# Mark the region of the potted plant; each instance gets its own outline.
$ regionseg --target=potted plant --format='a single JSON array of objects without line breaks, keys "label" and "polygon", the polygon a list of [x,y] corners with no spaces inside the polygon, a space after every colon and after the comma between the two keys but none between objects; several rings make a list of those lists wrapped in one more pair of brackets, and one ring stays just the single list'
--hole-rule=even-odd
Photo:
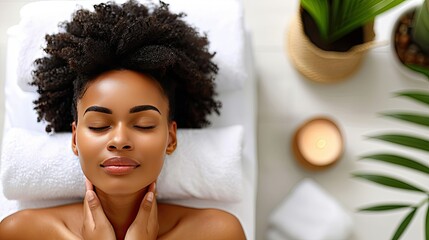
[{"label": "potted plant", "polygon": [[401,71],[412,78],[424,78],[429,77],[429,0],[425,0],[423,4],[413,5],[402,14],[399,17],[393,28],[392,37],[392,46],[395,60],[399,65]]},{"label": "potted plant", "polygon": [[[421,194],[421,198],[408,202],[394,202],[384,203],[366,207],[360,209],[360,211],[373,212],[379,212],[392,211],[400,209],[408,209],[407,213],[393,235],[391,239],[399,239],[410,223],[418,210],[429,204],[429,188],[424,186],[418,186],[395,176],[362,172],[353,174],[356,178],[364,179],[381,185],[406,191],[413,191]],[[363,156],[361,159],[380,162],[423,174],[424,176],[429,177],[429,166],[428,159],[415,159],[408,156],[408,152],[400,154],[393,152],[380,152]],[[379,140],[400,146],[423,152],[429,153],[429,137],[406,133],[388,133],[369,137],[373,139]],[[393,112],[385,113],[382,115],[395,119],[422,126],[426,129],[429,129],[429,115],[415,112],[401,112]],[[421,91],[405,91],[398,94],[397,96],[406,97],[429,106],[429,92]],[[425,239],[429,239],[429,205],[426,210]]]},{"label": "potted plant", "polygon": [[300,0],[299,14],[291,22],[287,36],[288,40],[287,51],[293,64],[303,75],[312,80],[323,82],[333,82],[344,79],[354,73],[358,68],[366,51],[372,46],[375,36],[373,28],[373,21],[376,16],[392,8],[406,0]]}]

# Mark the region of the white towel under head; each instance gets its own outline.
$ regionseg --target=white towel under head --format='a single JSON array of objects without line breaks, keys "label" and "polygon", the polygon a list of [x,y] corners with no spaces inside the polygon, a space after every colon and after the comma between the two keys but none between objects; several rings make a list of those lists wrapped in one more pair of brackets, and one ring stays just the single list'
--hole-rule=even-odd
[{"label": "white towel under head", "polygon": [[[232,0],[228,1],[227,7],[214,1],[207,1],[191,0],[181,1],[167,0],[166,3],[171,2],[170,6],[170,10],[174,12],[184,12],[188,15],[183,19],[199,30],[201,34],[206,33],[210,42],[209,50],[217,53],[212,60],[218,65],[219,71],[216,80],[216,87],[219,92],[241,89],[247,76],[245,70],[244,23],[243,9],[240,1]],[[24,91],[35,92],[35,87],[28,84],[33,81],[31,73],[34,69],[33,61],[45,55],[42,48],[46,46],[44,38],[45,34],[52,34],[58,32],[58,22],[69,21],[74,10],[79,9],[79,6],[92,11],[94,3],[107,2],[102,0],[88,0],[86,1],[43,1],[30,3],[24,6],[21,10],[21,19],[17,31],[19,42],[18,65],[17,70],[18,84]],[[145,3],[149,3],[150,1],[139,0],[139,2]],[[126,1],[124,0],[116,0],[118,4]]]},{"label": "white towel under head", "polygon": [[[193,129],[178,129],[178,147],[172,155],[167,155],[163,168],[159,177],[157,186],[159,199],[206,199],[230,202],[236,202],[241,200],[243,188],[242,171],[241,161],[243,130],[241,125],[221,128]],[[71,149],[71,133],[60,133],[52,135],[18,128],[13,128],[4,135],[1,162],[1,173],[4,195],[9,199],[25,201],[73,199],[84,197],[84,176],[81,170],[78,158],[73,153]]]},{"label": "white towel under head", "polygon": [[326,192],[315,182],[309,179],[304,179],[271,215],[269,219],[269,228],[267,234],[267,240],[345,240],[349,238],[352,228],[352,220],[348,213],[344,210],[336,200]]}]

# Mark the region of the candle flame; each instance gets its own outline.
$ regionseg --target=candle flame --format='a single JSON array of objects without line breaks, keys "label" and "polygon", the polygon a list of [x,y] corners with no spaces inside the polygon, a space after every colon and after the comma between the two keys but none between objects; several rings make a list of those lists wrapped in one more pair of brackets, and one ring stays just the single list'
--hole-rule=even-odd
[{"label": "candle flame", "polygon": [[322,139],[324,138],[320,139],[319,139],[316,144],[317,148],[321,149],[325,148],[327,144],[326,139]]}]

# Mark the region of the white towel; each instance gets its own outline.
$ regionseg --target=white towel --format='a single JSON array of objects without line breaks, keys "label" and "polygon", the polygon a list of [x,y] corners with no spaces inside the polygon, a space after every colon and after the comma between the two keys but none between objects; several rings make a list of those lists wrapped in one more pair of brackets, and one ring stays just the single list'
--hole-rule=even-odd
[{"label": "white towel", "polygon": [[[243,187],[241,159],[243,130],[241,125],[221,128],[195,129],[178,129],[178,147],[172,155],[167,155],[164,166],[158,179],[158,199],[188,199],[193,198],[214,200],[228,202],[236,202],[241,200]],[[13,128],[4,135],[1,162],[1,173],[4,195],[9,199],[24,201],[45,200],[61,200],[81,198],[84,196],[84,177],[78,160],[71,150],[71,133],[64,133],[51,135],[17,128]]]},{"label": "white towel", "polygon": [[287,238],[278,230],[279,229],[274,228],[270,228],[267,230],[266,239],[267,240],[291,240]]},{"label": "white towel", "polygon": [[347,212],[343,209],[335,199],[326,192],[316,183],[308,178],[302,181],[271,215],[269,219],[269,228],[267,234],[267,240],[344,240],[348,239],[351,233],[353,223],[351,218]]},{"label": "white towel", "polygon": [[[219,92],[241,89],[247,76],[245,69],[244,23],[243,8],[240,1],[235,0],[223,1],[206,1],[192,0],[182,1],[168,0],[164,2],[170,2],[170,10],[177,13],[182,12],[186,13],[185,21],[194,26],[198,29],[200,33],[206,33],[210,42],[209,50],[216,53],[213,61],[218,65],[219,69],[218,75],[216,79],[216,87]],[[44,38],[45,34],[50,34],[58,32],[57,24],[65,20],[70,21],[72,12],[79,6],[92,10],[95,3],[106,2],[101,0],[92,0],[90,1],[45,1],[30,3],[24,6],[21,10],[21,19],[18,30],[18,36],[20,44],[17,72],[19,86],[25,91],[36,92],[35,87],[28,84],[32,81],[31,73],[34,69],[33,61],[43,55],[42,47],[46,46]],[[121,3],[126,0],[119,0],[115,2]],[[141,0],[142,3],[148,3],[148,1]]]}]

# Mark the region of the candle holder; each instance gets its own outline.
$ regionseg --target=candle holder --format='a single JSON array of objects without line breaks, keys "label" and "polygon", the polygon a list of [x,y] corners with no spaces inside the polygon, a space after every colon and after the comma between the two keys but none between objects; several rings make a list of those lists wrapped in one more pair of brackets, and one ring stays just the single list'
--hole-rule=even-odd
[{"label": "candle holder", "polygon": [[340,129],[334,121],[326,117],[315,117],[302,124],[296,131],[293,137],[292,145],[292,149],[296,159],[301,165],[310,170],[322,170],[334,164],[339,160],[343,153],[343,138]]}]

